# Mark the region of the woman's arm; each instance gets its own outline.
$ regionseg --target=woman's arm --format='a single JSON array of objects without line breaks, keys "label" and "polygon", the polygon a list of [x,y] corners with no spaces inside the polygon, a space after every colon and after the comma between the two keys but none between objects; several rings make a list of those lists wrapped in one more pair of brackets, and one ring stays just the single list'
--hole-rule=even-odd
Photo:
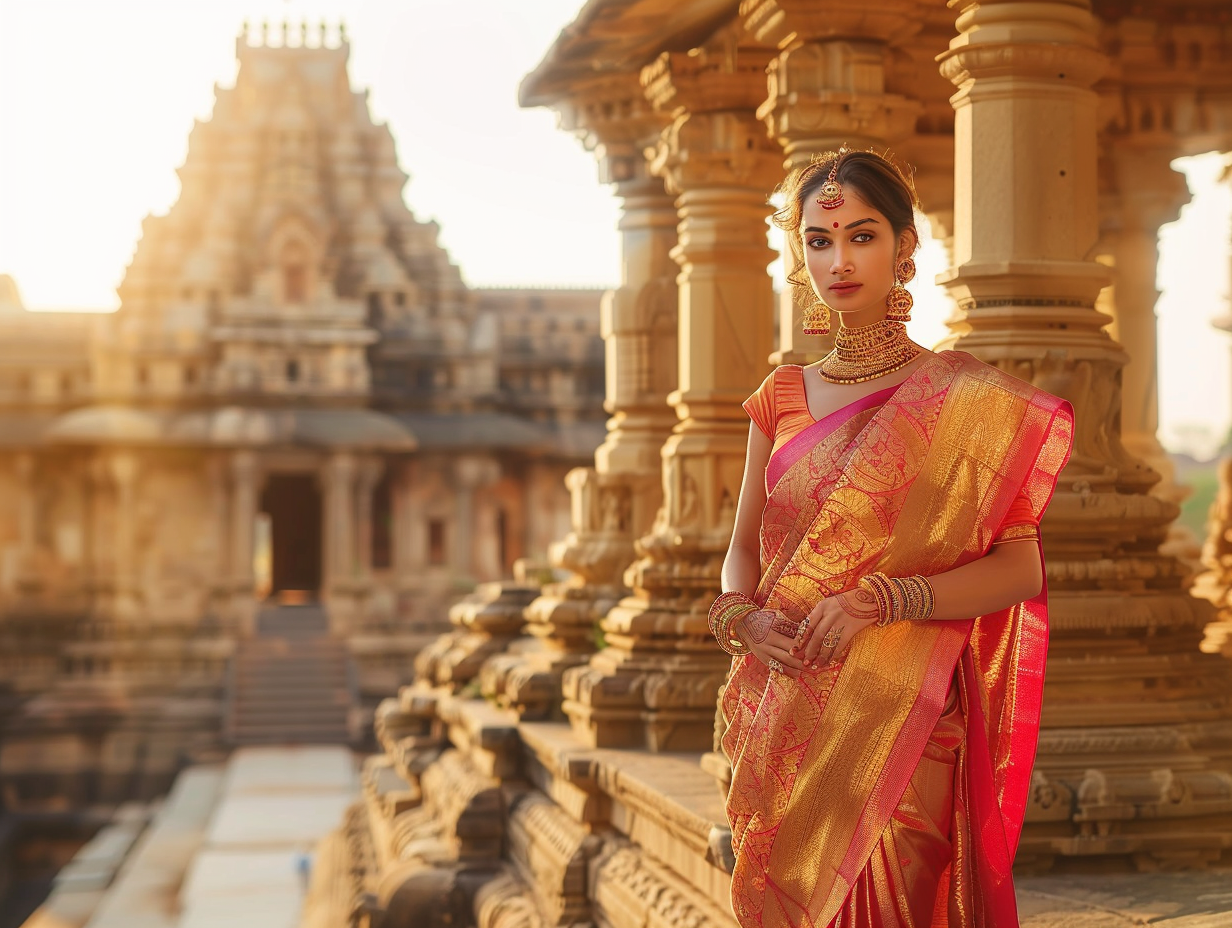
[{"label": "woman's arm", "polygon": [[[928,578],[934,593],[934,607],[931,619],[958,620],[994,612],[1033,598],[1042,589],[1043,577],[1038,541],[1030,538],[993,545],[988,554],[978,560]],[[880,618],[874,598],[867,591],[857,588],[823,600],[810,613],[807,629],[797,639],[795,651],[811,668],[816,669],[844,651],[855,634],[875,623]],[[826,646],[827,635],[833,647]]]},{"label": "woman's arm", "polygon": [[756,424],[750,424],[745,466],[735,517],[734,530],[722,568],[721,579],[723,591],[738,591],[752,596],[760,580],[760,522],[766,500],[765,485],[765,473],[772,446],[770,440]]},{"label": "woman's arm", "polygon": [[[750,424],[745,466],[732,536],[721,572],[722,591],[739,591],[751,597],[759,584],[761,574],[760,551],[760,524],[766,501],[765,473],[772,448],[771,441],[756,424]],[[783,628],[784,616],[772,610],[758,610],[734,626],[731,631],[765,664],[777,659],[788,676],[798,677],[804,667],[802,660],[792,653],[794,628],[790,633]]]},{"label": "woman's arm", "polygon": [[997,611],[1033,598],[1042,590],[1043,576],[1038,542],[1033,538],[995,544],[983,558],[928,578],[934,592],[934,609],[931,619],[949,620],[964,619]]}]

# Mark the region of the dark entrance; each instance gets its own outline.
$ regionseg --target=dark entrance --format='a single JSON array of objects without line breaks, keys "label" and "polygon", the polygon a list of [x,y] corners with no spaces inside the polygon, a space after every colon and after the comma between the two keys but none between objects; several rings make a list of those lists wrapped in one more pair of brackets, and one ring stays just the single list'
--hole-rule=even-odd
[{"label": "dark entrance", "polygon": [[261,496],[260,509],[270,517],[272,558],[271,573],[271,596],[286,591],[303,591],[315,595],[321,586],[322,555],[322,501],[315,477],[311,475],[285,474],[270,476]]}]

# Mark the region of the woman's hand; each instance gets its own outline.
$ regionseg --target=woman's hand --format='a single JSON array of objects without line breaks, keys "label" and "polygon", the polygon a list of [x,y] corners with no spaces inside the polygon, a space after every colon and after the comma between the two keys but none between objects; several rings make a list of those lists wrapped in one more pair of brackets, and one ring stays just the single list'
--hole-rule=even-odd
[{"label": "woman's hand", "polygon": [[792,652],[798,626],[777,610],[762,609],[751,613],[734,624],[732,632],[749,647],[754,656],[772,669],[780,669],[772,666],[771,661],[777,661],[785,675],[798,679],[803,668],[803,661]]},{"label": "woman's hand", "polygon": [[794,651],[810,669],[816,669],[834,660],[843,654],[856,634],[879,620],[880,616],[875,597],[867,590],[856,588],[823,600],[816,605],[807,618],[805,626],[797,636]]}]

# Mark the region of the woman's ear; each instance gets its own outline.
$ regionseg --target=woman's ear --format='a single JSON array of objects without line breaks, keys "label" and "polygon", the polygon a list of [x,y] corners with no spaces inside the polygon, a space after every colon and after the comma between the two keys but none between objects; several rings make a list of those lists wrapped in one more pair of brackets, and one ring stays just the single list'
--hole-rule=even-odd
[{"label": "woman's ear", "polygon": [[904,229],[900,236],[897,258],[898,263],[914,254],[919,244],[918,234],[912,226]]}]

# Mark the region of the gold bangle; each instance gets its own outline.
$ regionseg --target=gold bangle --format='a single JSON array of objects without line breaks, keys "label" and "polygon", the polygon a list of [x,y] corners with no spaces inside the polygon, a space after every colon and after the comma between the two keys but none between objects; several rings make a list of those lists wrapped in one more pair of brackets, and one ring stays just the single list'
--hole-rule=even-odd
[{"label": "gold bangle", "polygon": [[931,618],[935,605],[935,597],[931,584],[926,577],[919,575],[902,578],[891,578],[880,572],[876,572],[861,579],[858,585],[872,595],[876,601],[879,615],[877,626],[884,627],[902,621],[924,621]]},{"label": "gold bangle", "polygon": [[749,647],[732,633],[732,626],[740,619],[755,611],[759,608],[755,602],[745,594],[738,591],[729,591],[720,594],[711,605],[708,616],[709,627],[722,649],[733,656],[739,656],[749,653]]}]

